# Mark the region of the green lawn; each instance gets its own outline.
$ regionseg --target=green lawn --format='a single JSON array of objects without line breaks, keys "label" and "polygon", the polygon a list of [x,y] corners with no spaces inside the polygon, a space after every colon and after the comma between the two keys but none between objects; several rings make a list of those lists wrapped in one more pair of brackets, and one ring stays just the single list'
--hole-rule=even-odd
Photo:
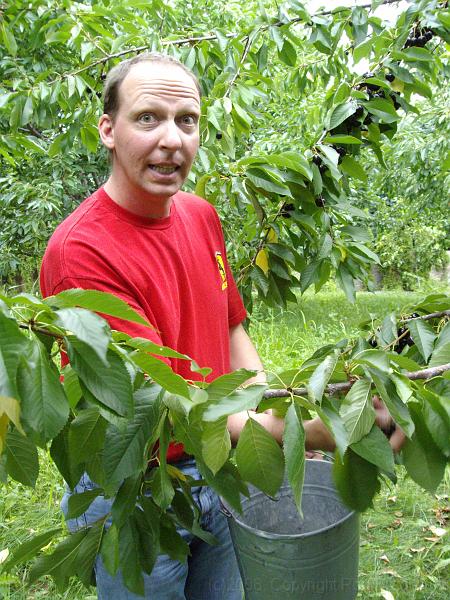
[{"label": "green lawn", "polygon": [[[400,472],[400,482],[396,487],[384,488],[375,503],[375,507],[362,517],[359,592],[358,599],[391,598],[386,592],[390,592],[395,600],[447,600],[450,594],[446,576],[450,559],[450,547],[447,536],[442,535],[449,512],[448,494],[449,475],[435,496],[426,494]],[[261,309],[253,316],[250,331],[268,370],[275,371],[293,367],[320,346],[355,334],[359,321],[394,310],[407,309],[408,305],[414,302],[422,295],[402,292],[359,293],[356,305],[350,305],[341,293],[330,289],[315,296],[306,294],[298,306],[292,305],[285,311]],[[2,488],[0,496],[0,551],[10,548],[33,532],[40,531],[62,524],[58,503],[63,491],[63,482],[45,455],[41,465],[41,474],[35,490],[11,483]],[[62,595],[58,593],[50,579],[26,589],[24,582],[26,569],[22,569],[10,577],[0,574],[0,598],[15,600],[51,599],[86,600],[96,597],[94,588],[90,591],[75,583]]]}]

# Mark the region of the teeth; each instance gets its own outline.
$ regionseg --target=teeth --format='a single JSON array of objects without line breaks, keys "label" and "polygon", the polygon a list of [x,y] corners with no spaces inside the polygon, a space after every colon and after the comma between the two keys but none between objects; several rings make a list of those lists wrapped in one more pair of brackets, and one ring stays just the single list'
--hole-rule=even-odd
[{"label": "teeth", "polygon": [[154,165],[152,165],[149,167],[153,170],[162,174],[170,174],[175,172],[177,168],[178,167],[166,167]]}]

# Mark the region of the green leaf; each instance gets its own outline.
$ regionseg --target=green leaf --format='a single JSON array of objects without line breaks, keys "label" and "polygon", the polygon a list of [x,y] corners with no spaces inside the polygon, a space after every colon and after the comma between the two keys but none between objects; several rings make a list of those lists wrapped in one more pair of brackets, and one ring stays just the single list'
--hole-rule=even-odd
[{"label": "green leaf", "polygon": [[255,410],[262,398],[267,386],[263,385],[253,384],[244,389],[239,389],[225,397],[221,400],[208,405],[203,414],[203,421],[215,421],[219,418],[247,410]]},{"label": "green leaf", "polygon": [[227,460],[231,449],[231,441],[227,426],[227,418],[223,417],[215,421],[204,425],[202,436],[202,455],[206,464],[213,474],[216,474]]},{"label": "green leaf", "polygon": [[427,490],[434,493],[442,480],[444,475],[447,462],[445,457],[435,443],[425,424],[424,419],[418,404],[414,402],[410,404],[410,409],[415,425],[415,431],[411,438],[405,442],[402,451],[403,461],[408,473],[414,481]]},{"label": "green leaf", "polygon": [[[22,435],[26,435],[20,423],[20,405],[19,401],[14,398],[4,396],[0,396],[0,418],[4,415],[14,424],[16,428]],[[2,449],[0,444],[0,455],[2,450]]]},{"label": "green leaf", "polygon": [[382,323],[381,330],[379,334],[381,345],[389,345],[396,340],[397,336],[397,322],[395,313],[391,313],[384,318]]},{"label": "green leaf", "polygon": [[211,174],[207,173],[200,177],[197,181],[195,188],[195,194],[203,198],[206,198],[206,186],[207,182],[211,179]]},{"label": "green leaf", "polygon": [[167,452],[170,436],[170,426],[168,417],[166,416],[159,441],[159,466],[154,469],[152,473],[153,477],[151,483],[152,491],[152,495],[156,504],[164,510],[171,504],[174,494],[174,489],[169,475],[167,469]]},{"label": "green leaf", "polygon": [[437,341],[436,339],[435,347],[435,351],[443,346],[448,344],[449,342],[450,344],[450,321],[448,321],[440,331],[439,334]]},{"label": "green leaf", "polygon": [[422,390],[421,395],[424,399],[424,415],[425,423],[434,441],[448,459],[450,456],[450,400],[448,397],[438,396],[434,393]]},{"label": "green leaf", "polygon": [[140,507],[136,506],[133,516],[134,520],[135,520],[140,540],[140,550],[139,557],[142,570],[148,574],[151,574],[159,552],[159,514],[157,517],[157,530],[155,534],[155,528],[149,524],[147,516]]},{"label": "green leaf", "polygon": [[0,310],[0,338],[1,342],[0,347],[0,396],[12,398],[18,398],[18,394],[16,384],[16,376],[18,367],[21,361],[22,355],[26,361],[30,351],[30,342],[20,330],[16,322],[8,317]]},{"label": "green leaf", "polygon": [[66,339],[67,351],[71,365],[78,375],[80,379],[89,391],[100,403],[121,416],[130,415],[133,409],[131,379],[123,361],[114,351],[108,349],[107,356],[108,367],[103,363],[93,349],[85,343],[69,335]]},{"label": "green leaf", "polygon": [[13,568],[17,564],[26,562],[34,558],[39,551],[50,543],[55,536],[61,532],[61,528],[57,527],[35,536],[20,544],[14,551],[12,555],[2,566],[4,571],[7,572]]},{"label": "green leaf", "polygon": [[174,512],[178,522],[180,524],[187,530],[191,530],[194,522],[194,513],[191,504],[183,493],[177,490],[175,493],[171,506]]},{"label": "green leaf", "polygon": [[336,280],[345,293],[348,300],[353,303],[355,300],[355,287],[353,277],[346,267],[341,263],[336,271]]},{"label": "green leaf", "polygon": [[195,421],[189,422],[187,418],[179,413],[171,413],[171,417],[173,424],[174,438],[179,442],[183,443],[186,452],[201,458],[201,434],[202,430],[198,422]]},{"label": "green leaf", "polygon": [[342,419],[338,413],[337,409],[329,399],[325,397],[322,402],[321,406],[316,405],[315,409],[318,415],[332,434],[335,440],[337,449],[342,457],[344,454],[349,444],[348,441],[348,434],[344,426]]},{"label": "green leaf", "polygon": [[100,547],[101,538],[103,530],[103,520],[101,522],[87,529],[82,529],[66,538],[56,547],[53,553],[49,555],[41,556],[33,565],[30,571],[28,582],[32,583],[47,573],[52,576],[59,590],[62,592],[67,586],[69,578],[73,575],[77,575],[86,586],[91,585],[92,581],[94,563]]},{"label": "green leaf", "polygon": [[312,260],[301,272],[300,281],[300,286],[302,295],[310,285],[315,282],[319,275],[320,261],[316,260]]},{"label": "green leaf", "polygon": [[260,189],[270,193],[277,194],[283,196],[291,196],[291,193],[288,187],[280,183],[275,181],[267,171],[260,168],[254,168],[247,169],[246,176],[258,190]]},{"label": "green leaf", "polygon": [[112,316],[129,321],[152,327],[144,318],[135,311],[125,302],[112,294],[95,290],[87,290],[76,288],[63,291],[56,295],[47,297],[44,301],[47,305],[56,308],[68,308],[78,306],[90,310]]},{"label": "green leaf", "polygon": [[69,448],[69,428],[67,424],[55,439],[54,437],[50,450],[50,453],[53,460],[58,469],[71,489],[75,487],[84,471],[84,465],[76,463]]},{"label": "green leaf", "polygon": [[71,519],[76,518],[85,513],[88,508],[92,503],[95,498],[103,493],[103,490],[100,488],[95,488],[82,493],[73,494],[69,497],[68,504],[68,511],[66,515],[66,519]]},{"label": "green leaf", "polygon": [[369,433],[375,420],[375,413],[371,399],[371,381],[364,379],[356,381],[342,402],[340,409],[340,414],[344,422],[344,425],[349,435],[349,444],[357,442]]},{"label": "green leaf", "polygon": [[368,434],[358,441],[352,444],[351,449],[360,456],[369,462],[375,465],[384,472],[391,474],[395,472],[394,455],[391,447],[387,438],[378,426],[374,424]]},{"label": "green leaf", "polygon": [[148,354],[140,352],[136,352],[131,355],[133,362],[146,372],[158,384],[167,391],[173,394],[179,395],[184,397],[190,399],[189,389],[188,385],[184,379],[173,371],[171,367],[161,360],[154,357]]},{"label": "green leaf", "polygon": [[353,58],[355,65],[364,58],[368,58],[370,55],[374,41],[371,37],[356,46],[353,51]]},{"label": "green leaf", "polygon": [[10,430],[7,434],[5,441],[6,467],[8,474],[17,481],[27,486],[34,487],[39,473],[39,466],[38,455],[36,447],[29,438],[25,437],[15,430]]},{"label": "green leaf", "polygon": [[226,462],[220,470],[214,476],[201,459],[199,460],[196,456],[197,466],[202,476],[210,487],[234,509],[239,512],[242,512],[241,497],[241,493],[248,497],[249,493],[248,488],[244,482],[236,466],[230,461]]},{"label": "green leaf", "polygon": [[282,49],[278,53],[281,60],[287,65],[293,67],[296,65],[297,55],[295,47],[286,39],[284,39]]},{"label": "green leaf", "polygon": [[141,545],[141,541],[139,531],[136,520],[131,516],[119,532],[119,564],[122,574],[123,580],[126,586],[130,591],[139,596],[144,596],[144,580],[140,561]]},{"label": "green leaf", "polygon": [[252,371],[245,369],[240,369],[221,376],[210,383],[207,389],[209,400],[213,402],[220,402],[225,397],[231,394],[240,386],[252,377],[256,375],[256,371]]},{"label": "green leaf", "polygon": [[368,369],[373,379],[376,388],[387,408],[390,414],[394,420],[403,431],[407,437],[411,437],[414,431],[414,423],[412,419],[407,406],[399,396],[395,384],[389,376],[375,368],[369,367]]},{"label": "green leaf", "polygon": [[283,452],[271,435],[258,423],[253,419],[249,417],[240,435],[236,450],[236,461],[239,472],[244,480],[248,481],[270,496],[275,496],[283,481],[284,475],[284,461]]},{"label": "green leaf", "polygon": [[359,512],[363,512],[371,506],[373,498],[379,490],[378,471],[377,467],[357,454],[349,447],[344,456],[342,461],[337,459],[334,463],[333,474],[337,489],[344,503],[350,508]]},{"label": "green leaf", "polygon": [[56,311],[57,316],[55,323],[72,333],[79,339],[91,347],[103,363],[107,366],[106,356],[111,336],[109,325],[105,320],[96,314],[84,309],[83,308],[66,308]]},{"label": "green leaf", "polygon": [[323,143],[336,144],[343,144],[358,145],[363,144],[361,140],[353,136],[349,135],[330,135],[323,138]]},{"label": "green leaf", "polygon": [[98,407],[91,407],[81,411],[71,423],[69,431],[69,444],[71,457],[75,465],[87,461],[94,455],[103,449],[107,424],[106,420],[101,416]]},{"label": "green leaf", "polygon": [[176,351],[168,347],[157,344],[146,338],[132,337],[122,332],[114,332],[114,340],[119,342],[124,341],[129,347],[161,357],[176,358],[178,359],[193,360],[187,355]]},{"label": "green leaf", "polygon": [[18,370],[18,387],[22,401],[22,422],[34,431],[32,438],[36,438],[37,443],[44,443],[54,438],[64,426],[69,416],[69,405],[60,381],[58,370],[50,358],[45,347],[35,335],[30,346],[30,354],[28,360],[22,360]]},{"label": "green leaf", "polygon": [[140,472],[136,475],[126,478],[118,490],[111,508],[112,519],[116,526],[120,528],[124,524],[136,507],[137,498],[139,494],[142,483],[142,473]]},{"label": "green leaf", "polygon": [[83,144],[87,149],[90,153],[95,153],[97,149],[99,138],[97,129],[91,126],[84,126],[86,127],[81,127],[80,132],[80,137]]},{"label": "green leaf", "polygon": [[113,523],[103,536],[100,551],[104,565],[109,574],[114,577],[118,571],[119,565],[119,541],[118,530],[115,524]]},{"label": "green leaf", "polygon": [[56,136],[51,144],[48,149],[48,157],[52,158],[58,155],[61,151],[63,147],[67,142],[68,135],[67,132],[60,135]]},{"label": "green leaf", "polygon": [[61,592],[67,583],[70,576],[76,573],[75,564],[80,554],[80,549],[84,539],[88,534],[89,530],[85,529],[81,530],[67,537],[57,545],[52,554],[41,556],[32,566],[28,578],[29,583],[31,584],[44,575],[51,575]]},{"label": "green leaf", "polygon": [[[163,398],[164,403],[171,411],[175,412],[179,412],[187,416],[194,407],[195,405],[193,401],[187,399],[183,396],[172,394],[165,392]],[[205,396],[204,401],[208,400],[207,399],[207,395],[205,391]],[[200,392],[204,392],[201,389]]]},{"label": "green leaf", "polygon": [[[264,158],[269,164],[283,168],[289,169],[305,177],[310,181],[312,180],[313,176],[311,168],[309,163],[303,155],[299,152],[290,151],[287,151],[276,154],[271,154],[264,157]],[[244,161],[240,161],[241,164]]]},{"label": "green leaf", "polygon": [[27,125],[30,121],[32,117],[33,111],[33,101],[31,96],[28,96],[24,105],[24,106],[21,118],[21,124],[23,125]]},{"label": "green leaf", "polygon": [[294,254],[290,248],[281,244],[277,243],[270,243],[266,245],[266,247],[270,253],[275,255],[295,266],[296,262],[296,258]]},{"label": "green leaf", "polygon": [[11,30],[7,26],[5,20],[1,25],[1,30],[3,41],[7,50],[11,56],[15,57],[17,53],[17,44],[14,35]]},{"label": "green leaf", "polygon": [[379,99],[375,99],[364,103],[364,107],[372,114],[380,118],[383,122],[388,123],[392,123],[400,120],[400,117],[396,111],[393,104],[387,100]]},{"label": "green leaf", "polygon": [[356,161],[356,160],[349,156],[344,156],[344,157],[340,165],[341,169],[347,174],[360,180],[364,182],[367,181],[367,175],[365,170],[361,164]]},{"label": "green leaf", "polygon": [[358,353],[351,361],[356,365],[366,365],[373,366],[380,370],[384,372],[389,373],[390,369],[390,363],[388,355],[384,351],[375,349],[369,349]]},{"label": "green leaf", "polygon": [[419,318],[408,321],[407,325],[413,339],[420,353],[423,357],[425,361],[427,361],[432,352],[436,336],[432,327],[429,323]]},{"label": "green leaf", "polygon": [[190,553],[190,547],[177,531],[173,522],[168,516],[169,515],[163,513],[161,516],[160,527],[160,540],[159,538],[161,552],[167,554],[174,560],[185,564]]},{"label": "green leaf", "polygon": [[403,60],[410,61],[415,61],[431,63],[434,61],[434,57],[427,49],[419,47],[410,47],[402,50],[402,56]]},{"label": "green leaf", "polygon": [[308,397],[311,401],[317,404],[320,404],[327,384],[336,366],[339,354],[339,350],[334,350],[320,363],[311,376],[307,385]]},{"label": "green leaf", "polygon": [[357,108],[356,103],[352,101],[348,101],[337,106],[332,109],[329,120],[329,125],[328,129],[333,130],[337,127],[350,116],[354,114]]},{"label": "green leaf", "polygon": [[305,434],[301,410],[300,406],[294,400],[289,407],[285,419],[285,426],[283,436],[283,450],[285,459],[287,476],[289,482],[292,490],[294,499],[298,512],[302,517],[302,497],[305,469]]},{"label": "green leaf", "polygon": [[107,431],[103,455],[105,474],[109,482],[119,482],[128,477],[136,474],[145,466],[147,458],[145,452],[146,446],[155,441],[161,416],[161,391],[159,386],[144,387],[134,393],[135,408],[133,417],[127,421],[126,428],[122,430],[110,424]]}]

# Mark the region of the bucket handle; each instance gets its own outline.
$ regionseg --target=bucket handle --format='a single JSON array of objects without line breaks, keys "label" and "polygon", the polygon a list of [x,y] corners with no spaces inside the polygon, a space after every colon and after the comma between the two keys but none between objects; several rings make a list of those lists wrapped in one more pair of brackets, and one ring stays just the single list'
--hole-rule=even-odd
[{"label": "bucket handle", "polygon": [[224,506],[222,502],[220,502],[219,510],[225,517],[230,518],[232,517],[232,513]]}]

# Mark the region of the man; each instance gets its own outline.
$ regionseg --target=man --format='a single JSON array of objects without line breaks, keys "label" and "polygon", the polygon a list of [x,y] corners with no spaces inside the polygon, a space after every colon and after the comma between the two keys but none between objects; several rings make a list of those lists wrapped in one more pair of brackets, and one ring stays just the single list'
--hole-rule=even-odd
[{"label": "man", "polygon": [[[109,318],[112,327],[171,347],[194,358],[199,365],[213,368],[209,380],[239,367],[258,371],[255,381],[264,381],[263,367],[256,351],[242,325],[246,313],[227,263],[221,227],[215,210],[203,199],[179,191],[189,172],[199,145],[200,89],[194,75],[173,58],[151,53],[127,60],[112,69],[105,83],[105,107],[99,122],[100,138],[112,157],[111,174],[105,185],[86,200],[58,227],[50,242],[43,260],[41,275],[42,294],[46,296],[71,288],[97,289],[118,295],[144,316],[156,329]],[[203,513],[203,523],[220,541],[220,546],[212,547],[183,531],[192,548],[188,565],[183,565],[164,556],[159,557],[151,576],[145,576],[146,597],[158,599],[241,600],[239,576],[225,520],[218,509],[218,498],[208,487],[195,492]],[[111,578],[99,558],[96,564],[98,598],[117,600],[139,598],[125,588],[121,574]],[[335,443],[318,419],[305,423],[308,448],[332,449]],[[194,461],[186,455],[181,444],[171,444],[167,459],[189,474],[199,478]],[[94,521],[108,512],[111,503],[99,496],[81,519],[68,524],[73,529]],[[281,443],[284,422],[270,414],[253,414],[255,418]],[[236,441],[248,417],[244,412],[229,418],[231,441]],[[180,375],[193,379],[188,361],[172,359],[171,366]],[[74,491],[81,492],[95,485],[85,475]],[[67,494],[62,505],[67,506]]]}]

